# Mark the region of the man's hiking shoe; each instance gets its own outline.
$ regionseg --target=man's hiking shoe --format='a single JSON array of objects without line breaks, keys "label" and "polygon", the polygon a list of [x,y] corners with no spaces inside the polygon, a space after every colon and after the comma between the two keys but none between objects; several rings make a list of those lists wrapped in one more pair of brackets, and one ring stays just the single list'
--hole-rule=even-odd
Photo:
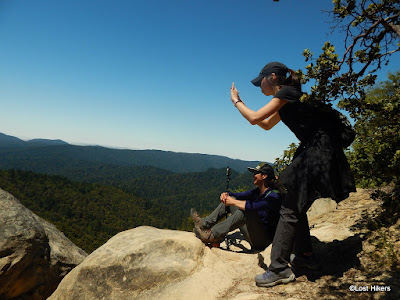
[{"label": "man's hiking shoe", "polygon": [[195,227],[197,227],[201,229],[203,229],[203,227],[201,223],[201,219],[197,211],[193,208],[191,208],[190,213],[192,219],[194,223]]},{"label": "man's hiking shoe", "polygon": [[295,275],[290,268],[288,268],[278,273],[268,270],[265,273],[257,275],[255,278],[256,285],[260,287],[271,287],[280,284],[288,283],[294,281],[295,279]]},{"label": "man's hiking shoe", "polygon": [[195,235],[204,243],[207,244],[218,244],[219,246],[220,239],[216,239],[212,233],[211,230],[207,230],[201,229],[200,228],[196,226],[193,231],[194,231]]},{"label": "man's hiking shoe", "polygon": [[311,270],[317,270],[321,267],[314,255],[308,256],[291,254],[290,257],[290,263],[292,267],[297,268],[305,268]]}]

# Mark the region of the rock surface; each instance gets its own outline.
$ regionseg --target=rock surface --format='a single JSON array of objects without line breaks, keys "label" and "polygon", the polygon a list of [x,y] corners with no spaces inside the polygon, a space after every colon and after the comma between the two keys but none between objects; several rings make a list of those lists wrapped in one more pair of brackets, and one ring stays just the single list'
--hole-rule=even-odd
[{"label": "rock surface", "polygon": [[61,280],[71,269],[83,261],[87,254],[82,250],[76,246],[51,224],[36,215],[22,205],[18,200],[8,193],[0,189],[0,299],[46,299],[54,291]]},{"label": "rock surface", "polygon": [[200,242],[193,233],[169,230],[162,230],[150,227],[140,227],[119,233],[90,255],[64,278],[50,300],[66,299],[119,299],[228,299],[243,300],[266,299],[373,299],[383,297],[388,299],[399,294],[382,292],[366,293],[352,292],[348,289],[352,284],[361,285],[374,284],[381,285],[388,284],[383,275],[370,280],[359,269],[361,264],[358,256],[363,247],[362,232],[355,226],[366,214],[374,212],[380,204],[371,200],[367,191],[360,190],[338,205],[329,199],[318,199],[310,210],[309,217],[314,248],[322,263],[320,270],[309,273],[295,270],[297,278],[294,283],[267,288],[255,287],[254,276],[263,272],[270,260],[270,247],[259,253],[248,253],[249,245],[241,239],[241,235],[237,232],[231,233],[230,238],[233,243],[228,250],[225,244],[221,244],[221,248],[209,248]]}]

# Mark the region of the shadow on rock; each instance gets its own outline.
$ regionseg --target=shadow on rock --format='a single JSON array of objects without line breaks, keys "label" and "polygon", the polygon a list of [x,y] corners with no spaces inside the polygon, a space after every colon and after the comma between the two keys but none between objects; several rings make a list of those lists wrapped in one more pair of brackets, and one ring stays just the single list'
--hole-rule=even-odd
[{"label": "shadow on rock", "polygon": [[245,254],[254,254],[259,253],[265,250],[267,247],[263,249],[253,249],[250,244],[245,238],[243,234],[239,231],[237,231],[230,234],[226,235],[224,242],[224,245],[221,246],[220,249],[233,252]]},{"label": "shadow on rock", "polygon": [[389,288],[392,289],[381,298],[387,300],[396,299],[400,299],[400,289],[398,288],[400,285],[400,275],[398,270],[391,271],[388,278],[384,280],[383,286],[391,287]]},{"label": "shadow on rock", "polygon": [[314,271],[301,268],[293,268],[297,278],[298,277],[305,275],[309,281],[314,281],[324,276],[329,275],[337,278],[343,276],[344,273],[354,267],[360,266],[360,262],[357,255],[362,249],[362,238],[358,235],[348,237],[348,238],[342,241],[335,240],[331,242],[327,243],[319,241],[316,237],[312,237],[313,248],[320,264],[319,270]]},{"label": "shadow on rock", "polygon": [[319,288],[318,297],[320,299],[326,299],[326,294],[330,296],[328,299],[340,299],[344,300],[363,299],[395,300],[400,299],[400,291],[397,287],[399,286],[399,277],[398,272],[396,273],[390,274],[390,277],[383,281],[377,280],[368,276],[360,275],[357,271],[353,270],[347,275],[351,277],[341,281],[336,278],[330,278]]}]

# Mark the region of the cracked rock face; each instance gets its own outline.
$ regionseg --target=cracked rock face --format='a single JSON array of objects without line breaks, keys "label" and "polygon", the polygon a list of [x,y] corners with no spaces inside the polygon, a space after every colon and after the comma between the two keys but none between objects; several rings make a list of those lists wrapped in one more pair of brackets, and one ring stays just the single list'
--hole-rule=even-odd
[{"label": "cracked rock face", "polygon": [[87,254],[70,241],[53,225],[42,219],[23,206],[17,199],[10,194],[0,189],[0,299],[45,299],[54,291],[61,280],[70,270],[83,261]]}]

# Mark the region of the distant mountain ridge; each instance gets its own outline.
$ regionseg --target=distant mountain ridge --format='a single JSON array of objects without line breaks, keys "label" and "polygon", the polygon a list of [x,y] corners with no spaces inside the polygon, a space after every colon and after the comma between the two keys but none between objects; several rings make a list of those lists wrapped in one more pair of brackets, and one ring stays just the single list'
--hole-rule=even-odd
[{"label": "distant mountain ridge", "polygon": [[27,141],[27,143],[34,144],[51,145],[68,145],[68,143],[59,139],[54,140],[46,139],[34,139]]},{"label": "distant mountain ridge", "polygon": [[0,147],[18,146],[22,146],[26,143],[24,141],[16,137],[7,135],[2,133],[0,133]]},{"label": "distant mountain ridge", "polygon": [[200,172],[212,168],[224,168],[228,166],[240,173],[246,172],[248,166],[255,166],[259,162],[233,159],[224,156],[190,153],[185,153],[157,150],[137,150],[115,149],[107,148],[99,146],[81,146],[71,145],[61,140],[34,139],[26,142],[18,138],[0,133],[0,169],[8,169],[12,168],[52,174],[59,174],[58,169],[62,169],[64,174],[69,169],[97,167],[104,165],[110,166],[110,165],[130,167],[131,166],[150,166],[178,173],[191,172]]},{"label": "distant mountain ridge", "polygon": [[50,139],[44,139],[38,138],[26,141],[23,140],[13,136],[7,135],[3,133],[0,133],[0,147],[21,146],[41,145],[39,146],[48,145],[68,145],[68,143],[59,139],[54,140]]}]

